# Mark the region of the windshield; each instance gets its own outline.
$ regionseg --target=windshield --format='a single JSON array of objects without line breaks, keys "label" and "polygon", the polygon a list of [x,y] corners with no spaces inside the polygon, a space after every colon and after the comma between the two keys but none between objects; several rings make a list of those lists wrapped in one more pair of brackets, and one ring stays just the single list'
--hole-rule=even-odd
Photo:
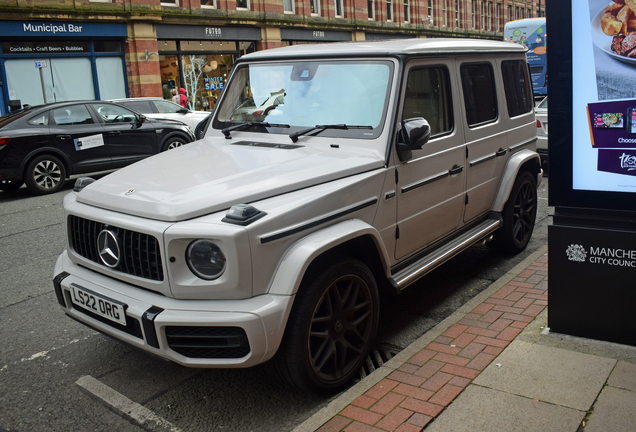
[{"label": "windshield", "polygon": [[244,65],[238,68],[229,86],[226,90],[213,125],[215,129],[222,129],[246,123],[265,122],[278,125],[290,125],[286,128],[274,127],[251,129],[262,132],[286,134],[319,125],[370,126],[363,129],[333,129],[323,131],[319,136],[373,139],[381,134],[386,109],[393,66],[391,61],[308,61]]}]

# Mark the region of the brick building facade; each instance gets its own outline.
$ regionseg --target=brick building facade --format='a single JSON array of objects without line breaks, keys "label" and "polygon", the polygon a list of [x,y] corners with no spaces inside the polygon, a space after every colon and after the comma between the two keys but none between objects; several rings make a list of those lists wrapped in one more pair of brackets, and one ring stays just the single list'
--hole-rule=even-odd
[{"label": "brick building facade", "polygon": [[[502,39],[504,23],[517,19],[545,16],[545,0],[85,0],[0,0],[0,36],[3,48],[0,57],[0,105],[5,113],[9,100],[21,97],[25,103],[50,102],[64,97],[105,99],[114,97],[169,96],[174,87],[186,87],[193,74],[205,77],[205,86],[191,89],[197,98],[195,109],[211,109],[227,74],[236,58],[248,52],[294,44],[421,37],[460,37]],[[65,69],[81,72],[82,68],[93,71],[86,79],[84,92],[69,90],[64,96],[60,83],[66,76],[56,71]],[[49,59],[50,70],[40,69],[39,82],[23,83],[27,74],[37,81],[32,61],[40,58]],[[111,77],[121,62],[123,83],[118,91],[112,90],[117,81]],[[52,52],[53,48],[43,46],[52,41],[62,51]],[[91,27],[91,34],[84,34],[84,27]],[[44,95],[36,97],[32,87]]]}]

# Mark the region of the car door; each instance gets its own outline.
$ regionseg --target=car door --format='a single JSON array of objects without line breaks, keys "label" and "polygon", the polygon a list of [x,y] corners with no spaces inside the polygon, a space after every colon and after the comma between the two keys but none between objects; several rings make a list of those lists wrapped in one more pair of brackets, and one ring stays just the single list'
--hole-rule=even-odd
[{"label": "car door", "polygon": [[51,110],[49,132],[54,146],[66,154],[72,166],[72,173],[83,173],[110,169],[112,165],[110,154],[104,139],[104,130],[101,123],[91,113],[86,104],[75,104],[56,108]]},{"label": "car door", "polygon": [[488,212],[492,207],[508,157],[508,139],[505,111],[502,107],[501,81],[497,72],[497,66],[494,57],[478,56],[462,59],[458,66],[461,83],[463,113],[463,123],[467,149],[466,180],[466,206],[464,221],[468,222]]},{"label": "car door", "polygon": [[117,168],[125,166],[159,152],[159,138],[152,123],[141,121],[136,113],[121,106],[114,104],[102,102],[90,104],[103,123],[105,141],[110,152],[113,168]]},{"label": "car door", "polygon": [[398,187],[398,238],[395,251],[396,259],[400,259],[428,245],[450,233],[460,225],[464,208],[465,160],[465,147],[461,130],[456,125],[458,99],[457,92],[453,88],[454,78],[452,58],[420,60],[410,62],[405,71],[406,77],[402,91],[402,106],[398,114],[401,120],[423,116],[431,125],[431,138],[421,149],[412,151],[411,157],[397,167]]}]

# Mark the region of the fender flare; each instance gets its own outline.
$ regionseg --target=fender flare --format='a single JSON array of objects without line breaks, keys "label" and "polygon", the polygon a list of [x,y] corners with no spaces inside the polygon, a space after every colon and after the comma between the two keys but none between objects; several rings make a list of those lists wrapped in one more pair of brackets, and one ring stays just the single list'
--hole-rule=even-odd
[{"label": "fender flare", "polygon": [[163,148],[168,140],[176,136],[178,136],[184,138],[186,142],[186,144],[193,142],[195,142],[186,134],[178,131],[174,131],[166,135],[161,141],[159,146],[160,152],[163,151]]},{"label": "fender flare", "polygon": [[71,175],[73,175],[73,166],[68,158],[65,153],[53,147],[42,147],[32,151],[23,158],[20,167],[20,171],[21,175],[23,175],[27,165],[32,159],[40,155],[48,154],[57,157],[65,166],[67,175],[67,179]]},{"label": "fender flare", "polygon": [[315,259],[323,253],[348,241],[365,236],[371,237],[376,245],[378,254],[382,262],[384,274],[388,277],[390,273],[389,256],[385,248],[379,232],[372,226],[358,219],[350,219],[315,232],[301,239],[285,252],[280,261],[269,288],[269,294],[278,295],[295,295],[308,268]]},{"label": "fender flare", "polygon": [[501,212],[503,209],[510,195],[516,178],[523,165],[532,160],[536,160],[538,171],[534,173],[537,177],[537,186],[541,183],[543,172],[541,168],[541,163],[540,156],[535,152],[528,149],[524,149],[512,155],[509,159],[503,174],[499,189],[492,210],[496,212]]}]

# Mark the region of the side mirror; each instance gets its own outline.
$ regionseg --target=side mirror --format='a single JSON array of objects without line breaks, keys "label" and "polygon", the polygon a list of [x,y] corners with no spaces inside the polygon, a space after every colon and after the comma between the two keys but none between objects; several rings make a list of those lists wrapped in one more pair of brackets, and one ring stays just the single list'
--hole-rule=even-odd
[{"label": "side mirror", "polygon": [[399,155],[401,161],[410,158],[412,150],[417,150],[421,149],[423,145],[427,143],[431,134],[431,129],[429,123],[423,118],[420,117],[403,120],[401,121],[400,137],[397,144],[398,155]]},{"label": "side mirror", "polygon": [[184,108],[180,109],[176,112],[182,114],[186,114],[190,112],[188,109]]},{"label": "side mirror", "polygon": [[141,114],[140,114],[138,115],[137,116],[137,124],[139,124],[139,125],[146,121],[147,117]]}]

